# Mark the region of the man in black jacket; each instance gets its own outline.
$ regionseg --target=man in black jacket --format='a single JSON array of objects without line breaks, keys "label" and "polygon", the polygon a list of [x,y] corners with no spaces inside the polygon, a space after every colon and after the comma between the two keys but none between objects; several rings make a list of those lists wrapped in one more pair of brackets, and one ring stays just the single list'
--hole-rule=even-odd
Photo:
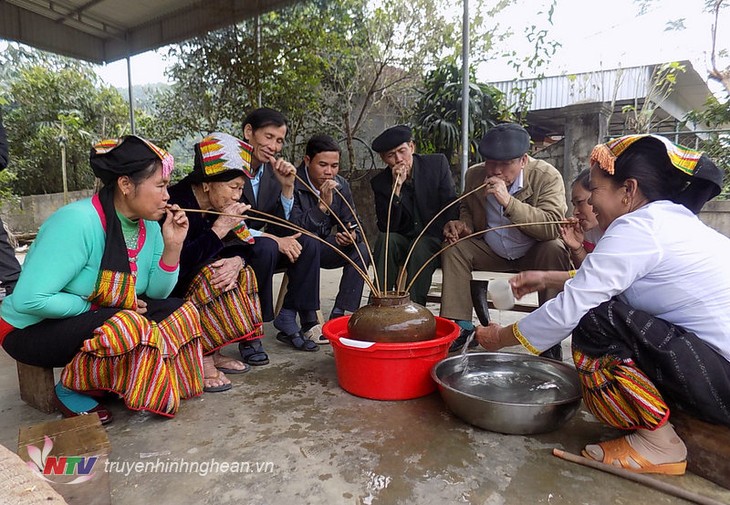
[{"label": "man in black jacket", "polygon": [[[398,125],[385,130],[372,143],[373,150],[379,153],[382,159],[388,165],[370,181],[374,192],[377,222],[380,233],[375,246],[375,256],[376,270],[381,289],[394,290],[397,276],[415,239],[434,216],[456,198],[454,183],[448,161],[443,154],[423,155],[416,154],[411,129],[405,125]],[[441,247],[443,238],[442,231],[445,224],[457,215],[456,204],[438,217],[428,228],[416,245],[412,255],[405,266],[407,275],[406,286],[411,282],[417,272]],[[433,259],[416,279],[410,291],[411,300],[425,306],[432,275],[438,263]],[[389,208],[390,221],[387,259],[385,253]],[[386,262],[387,266],[387,282],[383,281]]]},{"label": "man in black jacket", "polygon": [[[276,339],[301,351],[315,352],[320,348],[311,338],[311,330],[317,323],[317,312],[319,308],[319,248],[316,240],[278,225],[257,221],[257,210],[273,217],[272,221],[285,222],[289,218],[294,201],[294,187],[296,168],[290,163],[278,156],[283,147],[288,127],[286,117],[278,111],[266,107],[253,110],[243,121],[243,137],[252,147],[251,176],[245,178],[241,202],[250,205],[252,210],[248,212],[250,223],[250,232],[255,239],[255,244],[241,244],[240,254],[255,272],[258,284],[263,320],[270,321],[279,332]],[[272,295],[272,277],[277,269],[285,269],[290,283],[279,314],[274,314]],[[252,366],[270,362],[260,342],[238,344],[243,360]]]},{"label": "man in black jacket", "polygon": [[347,181],[339,174],[340,147],[334,139],[326,135],[314,135],[307,143],[304,160],[297,170],[298,179],[295,183],[294,204],[290,218],[293,223],[315,234],[328,242],[330,246],[320,243],[320,267],[327,269],[343,268],[337,296],[329,318],[340,317],[347,311],[353,312],[359,308],[364,284],[364,280],[352,264],[334,250],[339,249],[366,273],[370,262],[370,257],[353,213],[355,208],[351,190]]},{"label": "man in black jacket", "polygon": [[[15,255],[14,247],[9,243],[9,239],[2,220],[0,220],[0,288],[4,288],[6,296],[11,293],[18,279],[21,269],[20,265]],[[9,162],[9,155],[7,138],[5,129],[2,120],[2,116],[0,116],[0,171],[4,170],[7,166]]]}]

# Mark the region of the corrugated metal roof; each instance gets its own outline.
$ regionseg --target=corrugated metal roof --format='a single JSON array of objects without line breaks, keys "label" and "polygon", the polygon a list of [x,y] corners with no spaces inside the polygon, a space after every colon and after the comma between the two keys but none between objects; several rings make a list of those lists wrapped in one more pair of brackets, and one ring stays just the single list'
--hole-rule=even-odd
[{"label": "corrugated metal roof", "polygon": [[[496,82],[490,83],[505,93],[509,105],[517,104],[516,90],[522,92],[533,88],[533,95],[529,111],[556,109],[576,104],[587,103],[609,103],[613,101],[617,103],[644,99],[650,93],[654,69],[662,63],[651,65],[545,77],[540,79],[528,79]],[[706,82],[695,70],[689,61],[681,61],[686,71],[678,73],[674,90],[666,102],[665,110],[676,117],[681,113],[702,107],[706,99],[711,93]]]}]

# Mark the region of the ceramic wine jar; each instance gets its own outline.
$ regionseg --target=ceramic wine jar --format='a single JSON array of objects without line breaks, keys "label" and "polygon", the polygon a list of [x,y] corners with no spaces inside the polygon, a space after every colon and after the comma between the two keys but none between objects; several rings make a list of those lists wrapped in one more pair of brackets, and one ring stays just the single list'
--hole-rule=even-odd
[{"label": "ceramic wine jar", "polygon": [[386,292],[380,297],[373,296],[370,303],[360,308],[351,315],[348,325],[349,338],[366,341],[392,343],[415,342],[433,339],[436,335],[436,322],[432,313],[424,307],[411,301],[409,293]]}]

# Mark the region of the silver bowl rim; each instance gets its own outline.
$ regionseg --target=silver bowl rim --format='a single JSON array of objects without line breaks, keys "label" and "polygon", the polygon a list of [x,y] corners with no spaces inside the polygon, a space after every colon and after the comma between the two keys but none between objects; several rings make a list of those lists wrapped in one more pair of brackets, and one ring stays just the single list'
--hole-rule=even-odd
[{"label": "silver bowl rim", "polygon": [[[572,403],[582,399],[582,393],[579,391],[577,395],[569,397],[563,400],[544,403],[521,403],[489,400],[452,387],[441,380],[437,373],[437,369],[444,363],[461,359],[461,355],[459,354],[438,361],[431,369],[430,373],[431,377],[440,389],[442,388],[475,400],[489,404],[514,406],[531,407],[562,405]],[[526,357],[536,361],[544,361],[554,366],[565,368],[575,371],[573,367],[563,362],[559,362],[551,359],[538,356],[519,353],[507,352],[479,352],[475,353],[468,353],[469,356],[475,356],[480,355],[516,357],[523,359]]]}]

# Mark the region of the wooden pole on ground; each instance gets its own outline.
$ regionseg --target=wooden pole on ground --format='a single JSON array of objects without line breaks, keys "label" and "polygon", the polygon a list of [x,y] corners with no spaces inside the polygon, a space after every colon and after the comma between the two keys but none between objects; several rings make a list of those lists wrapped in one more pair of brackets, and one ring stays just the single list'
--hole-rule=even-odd
[{"label": "wooden pole on ground", "polygon": [[636,473],[611,465],[606,464],[554,448],[553,455],[562,459],[609,473],[636,482],[677,497],[702,505],[727,505],[716,500],[698,494],[668,483],[655,479],[643,474]]}]

